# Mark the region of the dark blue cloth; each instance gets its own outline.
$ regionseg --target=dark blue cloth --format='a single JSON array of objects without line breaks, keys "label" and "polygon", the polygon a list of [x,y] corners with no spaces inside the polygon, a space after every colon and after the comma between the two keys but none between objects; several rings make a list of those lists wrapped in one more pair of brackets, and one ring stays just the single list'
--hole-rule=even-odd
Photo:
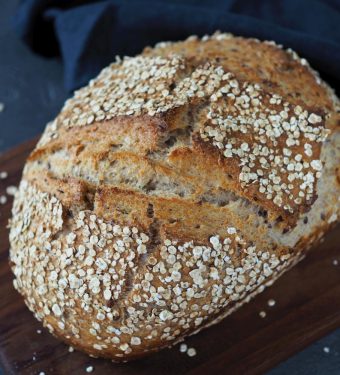
[{"label": "dark blue cloth", "polygon": [[92,1],[66,0],[22,0],[15,18],[15,27],[22,38],[35,51],[47,56],[61,54],[64,64],[65,84],[68,89],[74,89],[84,84],[93,77],[106,65],[113,61],[116,55],[132,55],[139,52],[146,46],[164,40],[179,40],[193,34],[201,35],[219,30],[241,35],[273,40],[295,50],[304,57],[334,86],[339,88],[340,76],[340,0],[216,0],[170,0],[166,1],[156,0],[114,0]]}]

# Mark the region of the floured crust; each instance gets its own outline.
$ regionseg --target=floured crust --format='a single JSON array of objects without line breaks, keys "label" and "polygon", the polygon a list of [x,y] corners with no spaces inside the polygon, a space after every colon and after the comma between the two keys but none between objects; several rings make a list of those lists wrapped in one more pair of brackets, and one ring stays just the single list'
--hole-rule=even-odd
[{"label": "floured crust", "polygon": [[161,44],[135,58],[128,58],[111,65],[66,103],[59,116],[48,125],[37,147],[28,158],[21,184],[14,203],[10,237],[12,269],[16,277],[14,285],[24,296],[28,306],[50,331],[70,344],[91,354],[121,360],[136,358],[172,344],[229,314],[272,282],[302,257],[313,241],[317,241],[339,219],[339,182],[337,178],[340,155],[338,133],[337,99],[304,60],[272,43],[233,37],[228,34],[217,34],[202,40],[193,37],[183,42]]}]

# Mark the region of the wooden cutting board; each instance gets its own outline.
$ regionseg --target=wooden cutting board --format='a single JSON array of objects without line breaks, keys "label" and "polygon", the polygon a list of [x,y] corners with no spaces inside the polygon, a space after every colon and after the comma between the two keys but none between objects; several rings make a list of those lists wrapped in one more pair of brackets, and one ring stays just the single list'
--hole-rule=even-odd
[{"label": "wooden cutting board", "polygon": [[[94,366],[93,374],[131,374],[230,374],[261,374],[328,333],[340,326],[340,228],[338,227],[329,234],[323,244],[309,254],[305,260],[283,276],[270,288],[222,322],[186,340],[187,345],[196,349],[197,355],[192,357],[180,352],[178,345],[171,349],[162,351],[145,359],[126,364],[114,364],[107,360],[93,359],[79,352],[69,353],[68,347],[50,335],[32,315],[25,306],[22,298],[12,287],[12,276],[8,264],[8,233],[6,226],[10,213],[12,198],[4,205],[0,205],[0,358],[2,367],[6,374],[38,374],[43,371],[47,374],[86,374],[86,366]],[[33,139],[0,156],[0,171],[7,171],[9,176],[4,180],[0,180],[0,195],[5,194],[6,186],[18,184],[25,159],[36,143]],[[275,306],[269,307],[267,303],[270,298],[276,301]],[[266,317],[262,318],[258,315],[261,310],[266,311]],[[332,264],[335,259],[339,259],[339,266]]]}]

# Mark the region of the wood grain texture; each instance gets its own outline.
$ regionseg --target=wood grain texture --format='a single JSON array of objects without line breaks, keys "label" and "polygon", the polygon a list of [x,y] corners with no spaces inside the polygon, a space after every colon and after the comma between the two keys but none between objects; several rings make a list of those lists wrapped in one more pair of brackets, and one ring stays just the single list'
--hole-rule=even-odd
[{"label": "wood grain texture", "polygon": [[[321,337],[340,326],[340,266],[333,266],[333,260],[340,258],[340,227],[336,228],[327,237],[324,243],[312,251],[306,259],[282,277],[270,288],[219,324],[203,331],[197,335],[187,339],[186,343],[197,350],[197,355],[191,358],[179,351],[179,346],[161,352],[141,360],[126,364],[114,364],[107,360],[95,359],[78,352],[68,353],[68,347],[48,333],[27,309],[21,297],[12,287],[12,276],[8,263],[8,233],[6,226],[10,213],[12,198],[6,204],[0,206],[0,355],[1,365],[6,374],[38,374],[41,370],[48,374],[78,374],[85,373],[86,366],[93,365],[95,374],[113,374],[117,375],[140,374],[261,374]],[[0,171],[7,171],[9,176],[6,180],[0,180],[0,195],[5,194],[6,186],[18,184],[26,157],[37,141],[31,140],[8,152],[0,157]],[[266,302],[272,297],[276,302],[275,306],[269,307]],[[266,318],[260,318],[258,313],[264,309],[267,313]],[[42,330],[41,335],[36,330]]]}]

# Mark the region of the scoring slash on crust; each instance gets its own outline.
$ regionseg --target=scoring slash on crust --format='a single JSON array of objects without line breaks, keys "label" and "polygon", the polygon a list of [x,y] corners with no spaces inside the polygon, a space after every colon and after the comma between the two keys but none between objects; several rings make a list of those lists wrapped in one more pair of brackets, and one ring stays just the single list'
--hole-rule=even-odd
[{"label": "scoring slash on crust", "polygon": [[[193,139],[193,146],[199,145],[215,156],[215,163],[221,154],[228,160],[224,160],[224,173],[232,178],[233,182],[229,184],[230,189],[255,202],[260,202],[274,216],[283,218],[290,226],[295,224],[299,214],[308,210],[316,198],[315,189],[317,179],[321,177],[320,145],[328,135],[324,125],[325,115],[319,108],[315,114],[305,106],[291,104],[282,96],[265,92],[259,85],[237,80],[233,74],[225,71],[223,67],[208,63],[194,67],[180,55],[167,58],[140,56],[135,58],[127,58],[103,70],[99,76],[86,87],[80,90],[66,103],[62,112],[47,129],[38,146],[42,146],[54,139],[58,138],[60,130],[70,129],[130,116],[139,117],[143,116],[165,118],[164,129],[171,132],[171,125],[188,129],[187,139]],[[193,122],[184,124],[176,124],[178,109],[185,112],[190,112]],[[218,151],[211,150],[210,145],[214,146]],[[199,141],[204,140],[206,144]]]}]

